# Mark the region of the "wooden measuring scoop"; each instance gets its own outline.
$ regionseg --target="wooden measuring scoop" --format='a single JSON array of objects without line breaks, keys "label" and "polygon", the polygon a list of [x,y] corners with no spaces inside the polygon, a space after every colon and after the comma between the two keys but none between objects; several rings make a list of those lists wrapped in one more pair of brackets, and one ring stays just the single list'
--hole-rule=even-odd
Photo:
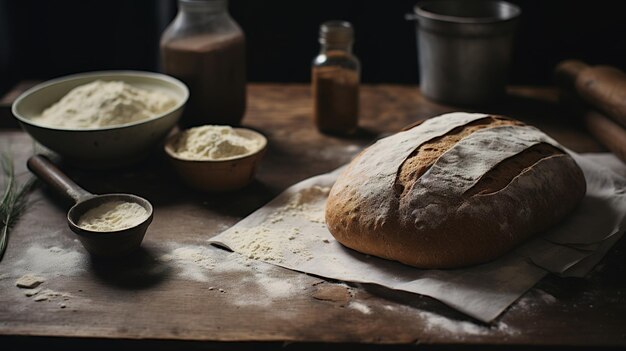
[{"label": "wooden measuring scoop", "polygon": [[[74,202],[67,214],[67,221],[71,230],[78,235],[78,239],[90,254],[98,256],[119,256],[128,254],[139,247],[147,229],[153,218],[153,207],[150,202],[139,196],[128,194],[116,194],[94,195],[85,190],[71,180],[48,159],[41,155],[34,155],[27,162],[28,169],[62,195]],[[83,228],[78,226],[79,220],[86,212],[99,206],[111,201],[118,201],[134,203],[143,207],[148,215],[143,221],[136,225],[128,228],[112,231],[96,231]]]}]

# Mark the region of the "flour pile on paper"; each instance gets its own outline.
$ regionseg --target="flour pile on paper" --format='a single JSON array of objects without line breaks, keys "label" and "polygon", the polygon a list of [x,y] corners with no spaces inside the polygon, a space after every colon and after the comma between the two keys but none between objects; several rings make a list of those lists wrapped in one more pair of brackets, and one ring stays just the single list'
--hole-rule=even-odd
[{"label": "flour pile on paper", "polygon": [[[312,255],[306,241],[299,238],[303,233],[300,228],[302,219],[313,225],[317,224],[321,229],[325,228],[324,219],[324,203],[330,191],[330,187],[313,186],[297,192],[288,198],[285,204],[275,209],[267,218],[267,222],[250,227],[241,227],[232,233],[231,239],[238,248],[237,252],[251,259],[261,260],[280,264],[290,259],[312,260]],[[318,235],[312,235],[315,239],[321,242],[328,242],[328,238]]]}]

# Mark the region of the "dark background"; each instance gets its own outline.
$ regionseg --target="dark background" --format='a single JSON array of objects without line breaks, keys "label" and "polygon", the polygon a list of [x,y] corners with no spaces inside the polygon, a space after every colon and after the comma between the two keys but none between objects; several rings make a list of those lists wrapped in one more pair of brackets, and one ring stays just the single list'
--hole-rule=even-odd
[{"label": "dark background", "polygon": [[[46,79],[71,73],[95,70],[120,69],[158,70],[158,43],[161,32],[176,14],[176,2],[172,0],[58,0],[52,1],[30,0],[0,0],[0,92],[4,92],[18,81],[26,79]],[[231,0],[230,13],[245,31],[248,41],[248,77],[250,81],[309,82],[310,62],[318,51],[317,32],[320,23],[331,18],[352,21],[356,29],[355,53],[362,61],[363,82],[414,84],[418,82],[418,73],[414,23],[404,20],[404,14],[411,12],[416,0],[377,1],[335,0],[301,1],[295,0]],[[514,84],[550,84],[552,70],[557,62],[566,58],[578,58],[593,64],[611,64],[626,70],[626,1],[512,0],[522,8],[523,15],[517,35],[510,81]]]}]

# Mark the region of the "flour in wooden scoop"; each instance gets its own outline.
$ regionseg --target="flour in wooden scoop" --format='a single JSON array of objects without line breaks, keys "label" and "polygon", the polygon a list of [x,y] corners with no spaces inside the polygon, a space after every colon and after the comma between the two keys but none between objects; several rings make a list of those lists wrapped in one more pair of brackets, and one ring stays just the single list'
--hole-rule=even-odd
[{"label": "flour in wooden scoop", "polygon": [[92,231],[105,232],[117,231],[130,228],[138,225],[147,219],[149,215],[145,208],[137,203],[121,201],[109,201],[91,209],[81,216],[77,224],[81,228]]}]

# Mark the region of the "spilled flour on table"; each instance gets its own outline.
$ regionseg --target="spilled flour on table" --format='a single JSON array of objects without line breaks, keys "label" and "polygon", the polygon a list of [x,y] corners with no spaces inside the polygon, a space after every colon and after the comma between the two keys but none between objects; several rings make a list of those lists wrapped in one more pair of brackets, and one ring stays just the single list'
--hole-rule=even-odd
[{"label": "spilled flour on table", "polygon": [[[10,275],[15,281],[14,285],[16,290],[26,298],[38,303],[53,303],[55,307],[62,309],[69,307],[71,300],[74,296],[67,292],[53,290],[47,287],[49,283],[54,281],[58,277],[65,277],[78,276],[85,272],[88,262],[88,256],[79,251],[72,250],[54,246],[50,247],[45,247],[36,244],[28,248],[21,258],[15,262]],[[81,297],[78,301],[84,303],[85,299]]]},{"label": "spilled flour on table", "polygon": [[468,321],[461,321],[448,318],[438,314],[424,311],[418,311],[418,316],[423,320],[424,324],[423,326],[426,331],[431,332],[444,333],[454,338],[461,338],[468,335],[483,335],[492,334],[495,332],[499,332],[506,335],[517,335],[521,333],[517,330],[513,329],[503,322],[499,322],[489,326],[478,324]]},{"label": "spilled flour on table", "polygon": [[31,274],[25,274],[16,281],[16,285],[18,288],[31,289],[35,288],[44,282],[45,282],[45,279],[41,277]]},{"label": "spilled flour on table", "polygon": [[41,288],[35,288],[33,289],[29,289],[24,292],[24,295],[27,297],[31,297],[38,294],[40,291],[41,293]]},{"label": "spilled flour on table", "polygon": [[528,292],[523,296],[519,299],[518,299],[516,303],[511,306],[511,310],[522,310],[527,313],[531,312],[536,309],[541,305],[550,305],[556,303],[557,299],[552,295],[540,289],[533,289]]},{"label": "spilled flour on table", "polygon": [[489,334],[491,331],[490,327],[483,326],[466,321],[458,321],[450,319],[440,315],[424,311],[420,311],[418,314],[421,319],[425,322],[424,329],[429,332],[446,332],[450,334],[481,335]]},{"label": "spilled flour on table", "polygon": [[356,310],[364,314],[371,314],[372,312],[370,307],[362,303],[356,301],[352,301],[348,304],[348,308]]},{"label": "spilled flour on table", "polygon": [[23,257],[15,263],[14,269],[13,273],[17,275],[32,274],[41,276],[44,278],[48,276],[74,276],[78,275],[85,270],[85,264],[86,256],[82,253],[78,251],[56,247],[43,247],[38,245],[34,245],[27,249]]},{"label": "spilled flour on table", "polygon": [[179,247],[174,249],[169,253],[159,257],[159,261],[172,264],[178,269],[181,276],[193,280],[203,282],[207,282],[209,279],[206,271],[214,268],[216,261],[211,255],[211,247],[197,246],[193,246]]},{"label": "spilled flour on table", "polygon": [[498,322],[491,325],[478,324],[468,321],[457,320],[448,318],[438,314],[421,310],[416,310],[415,308],[402,305],[384,305],[382,309],[396,313],[400,312],[407,315],[415,313],[419,319],[423,322],[422,326],[426,331],[440,333],[444,333],[455,339],[461,339],[465,336],[472,335],[485,335],[497,332],[506,335],[519,335],[520,331],[512,328],[504,322]]},{"label": "spilled flour on table", "polygon": [[[306,261],[311,260],[313,257],[304,240],[293,240],[302,234],[300,229],[302,218],[313,224],[325,226],[324,207],[319,204],[325,201],[330,191],[329,187],[314,186],[302,190],[292,195],[284,206],[280,207],[268,216],[267,220],[259,225],[234,231],[232,242],[237,248],[237,252],[251,259],[266,261],[279,264],[284,263],[286,259],[285,255],[289,255],[293,258]],[[320,242],[325,238],[319,237]]]},{"label": "spilled flour on table", "polygon": [[[497,332],[508,335],[515,335],[520,333],[513,329],[503,322],[499,322],[490,326],[478,324],[468,321],[463,321],[451,319],[435,313],[415,309],[407,306],[397,305],[383,305],[383,309],[389,311],[396,313],[416,313],[418,318],[423,322],[422,326],[425,331],[435,333],[444,333],[453,338],[461,339],[466,336],[491,334]],[[358,311],[364,314],[368,315],[372,314],[372,309],[366,304],[356,301],[351,301],[347,307]]]},{"label": "spilled flour on table", "polygon": [[50,289],[43,289],[32,294],[33,300],[37,302],[48,301],[68,301],[73,296],[68,293],[55,291]]},{"label": "spilled flour on table", "polygon": [[[62,309],[66,308],[73,295],[69,293],[56,291],[51,289],[42,287],[41,284],[46,283],[43,278],[33,276],[28,273],[17,280],[16,287],[20,289],[24,292],[24,296],[31,299],[35,302],[51,302],[58,303],[58,307]],[[26,282],[37,282],[37,284],[19,284],[19,282]]]},{"label": "spilled flour on table", "polygon": [[[176,244],[171,244],[172,250],[168,253],[159,257],[159,261],[174,267],[181,278],[203,283],[206,283],[207,293],[221,293],[227,298],[229,303],[239,306],[269,306],[273,301],[289,298],[302,293],[304,289],[311,285],[311,277],[303,274],[294,273],[292,278],[275,277],[282,269],[269,264],[248,259],[236,253],[230,253],[214,247],[194,245],[175,247]],[[236,274],[236,279],[224,279],[225,275],[231,277]]]},{"label": "spilled flour on table", "polygon": [[49,289],[36,289],[36,291],[32,291],[31,294],[26,294],[26,296],[31,297],[34,302],[41,303],[51,303],[56,304],[57,307],[61,309],[65,309],[70,306],[71,300],[74,296],[70,294],[65,292],[61,292]]},{"label": "spilled flour on table", "polygon": [[298,273],[294,273],[287,277],[283,276],[276,276],[285,270],[263,262],[252,261],[235,253],[230,253],[226,259],[216,266],[214,271],[219,273],[230,274],[234,272],[239,272],[240,279],[235,286],[230,288],[234,290],[229,301],[235,305],[240,306],[268,306],[274,301],[292,298],[303,293],[306,288],[311,285],[311,277]]}]

